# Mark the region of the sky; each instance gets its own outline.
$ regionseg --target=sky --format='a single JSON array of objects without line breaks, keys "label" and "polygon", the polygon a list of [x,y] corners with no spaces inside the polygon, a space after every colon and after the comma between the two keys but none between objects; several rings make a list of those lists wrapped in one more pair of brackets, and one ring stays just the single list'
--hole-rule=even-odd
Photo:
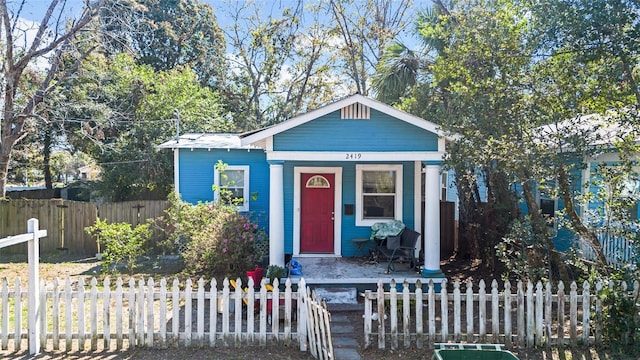
[{"label": "sky", "polygon": [[[40,22],[52,0],[26,0],[26,1],[20,17],[36,22]],[[203,2],[210,4],[213,8],[219,24],[223,28],[230,25],[231,19],[225,17],[225,10],[230,2],[226,0],[200,0]],[[294,6],[296,0],[254,0],[258,3],[262,3],[261,9],[263,9],[265,17],[272,11],[275,13],[281,12],[282,8]],[[66,16],[76,16],[80,14],[82,9],[83,0],[67,0],[65,8],[63,12]],[[414,14],[431,6],[433,0],[413,0],[414,4],[410,12]],[[401,41],[410,46],[414,45],[416,41],[411,34],[406,33],[401,37]],[[10,9],[15,9],[21,2],[21,0],[8,0],[7,4]],[[304,0],[308,3],[312,3],[316,0]],[[413,27],[409,24],[409,31]],[[399,2],[396,0],[388,0],[394,2]]]}]

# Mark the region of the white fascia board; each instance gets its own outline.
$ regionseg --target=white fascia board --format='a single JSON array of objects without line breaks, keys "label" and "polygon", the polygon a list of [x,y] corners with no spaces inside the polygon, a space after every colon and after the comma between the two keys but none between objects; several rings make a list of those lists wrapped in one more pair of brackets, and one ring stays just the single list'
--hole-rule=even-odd
[{"label": "white fascia board", "polygon": [[360,103],[381,112],[404,121],[415,126],[431,132],[439,136],[448,139],[452,139],[456,137],[446,137],[436,124],[429,121],[405,112],[383,103],[361,95],[357,94],[352,96],[298,116],[274,126],[241,139],[241,145],[245,146],[253,144],[258,141],[285,131],[338,110],[355,103]]},{"label": "white fascia board", "polygon": [[343,161],[352,162],[375,161],[440,161],[444,159],[444,152],[355,152],[351,151],[333,152],[310,152],[288,151],[275,151],[273,152],[267,152],[267,160],[300,161]]}]

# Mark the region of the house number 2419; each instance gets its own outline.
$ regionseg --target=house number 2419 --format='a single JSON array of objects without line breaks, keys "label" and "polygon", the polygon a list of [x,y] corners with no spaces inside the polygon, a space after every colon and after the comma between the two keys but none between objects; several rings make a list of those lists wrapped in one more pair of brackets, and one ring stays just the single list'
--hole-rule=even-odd
[{"label": "house number 2419", "polygon": [[349,160],[354,160],[361,159],[362,155],[361,153],[346,153],[346,159]]}]

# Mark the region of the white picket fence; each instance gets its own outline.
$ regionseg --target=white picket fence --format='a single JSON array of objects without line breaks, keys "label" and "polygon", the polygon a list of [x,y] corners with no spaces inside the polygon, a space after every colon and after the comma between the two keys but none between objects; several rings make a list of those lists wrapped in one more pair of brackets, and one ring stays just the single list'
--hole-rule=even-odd
[{"label": "white picket fence", "polygon": [[303,302],[307,309],[308,318],[307,325],[308,331],[309,349],[312,356],[317,359],[324,360],[335,359],[335,355],[333,349],[333,342],[330,323],[331,319],[331,315],[327,308],[327,302],[316,295],[315,291],[311,292],[307,287],[306,294],[307,296],[303,298]]},{"label": "white picket fence", "polygon": [[[635,256],[632,244],[632,240],[621,236],[611,234],[605,231],[597,231],[596,236],[602,248],[609,265],[616,267],[620,267],[628,263]],[[580,250],[585,258],[591,260],[595,260],[595,253],[588,241],[582,240],[579,242],[580,246]]]},{"label": "white picket fence", "polygon": [[[365,348],[376,342],[379,349],[385,349],[388,342],[393,350],[401,344],[406,348],[414,346],[418,348],[429,347],[435,342],[497,343],[530,347],[544,345],[573,344],[597,344],[601,342],[602,330],[602,304],[595,294],[602,289],[602,284],[597,284],[594,293],[586,281],[580,289],[574,281],[567,290],[561,281],[555,288],[551,283],[544,284],[518,281],[514,290],[509,282],[505,282],[503,288],[499,288],[497,280],[493,280],[489,290],[482,279],[476,289],[470,280],[462,289],[460,282],[453,282],[453,288],[449,289],[445,280],[436,292],[436,286],[430,281],[427,292],[423,294],[421,281],[416,282],[414,291],[410,291],[410,284],[406,281],[400,285],[391,280],[390,291],[384,291],[384,283],[378,282],[377,291],[365,291],[364,296],[365,312],[364,316]],[[624,283],[620,290],[638,300],[640,281],[635,281],[629,291]]]},{"label": "white picket fence", "polygon": [[[199,346],[239,346],[243,344],[263,345],[274,342],[286,344],[299,343],[301,350],[307,351],[307,321],[297,321],[308,318],[306,308],[297,306],[298,300],[304,295],[304,281],[300,283],[299,291],[293,292],[291,282],[288,278],[281,292],[276,279],[272,291],[268,291],[264,279],[259,290],[255,291],[251,279],[247,288],[242,289],[241,281],[237,279],[237,287],[233,289],[228,279],[224,279],[220,290],[215,279],[207,282],[200,278],[194,286],[190,278],[181,283],[176,279],[168,286],[166,279],[162,279],[157,283],[151,278],[145,281],[130,279],[126,285],[120,277],[114,283],[107,276],[101,284],[93,277],[87,285],[83,279],[47,282],[40,281],[41,318],[39,333],[39,343],[42,349],[71,351],[82,350],[116,350],[138,346],[158,347]],[[23,288],[19,278],[11,288],[5,278],[0,286],[0,346],[2,350],[22,351],[24,345],[22,340],[27,339],[27,324],[24,317],[27,312],[28,292]]]}]

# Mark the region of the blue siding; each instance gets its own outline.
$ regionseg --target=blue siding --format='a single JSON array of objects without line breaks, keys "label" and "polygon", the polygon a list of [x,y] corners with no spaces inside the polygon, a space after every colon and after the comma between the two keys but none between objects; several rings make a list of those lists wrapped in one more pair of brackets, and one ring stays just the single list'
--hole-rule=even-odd
[{"label": "blue siding", "polygon": [[341,120],[339,110],[281,133],[274,136],[273,146],[276,151],[416,151],[437,151],[438,138],[436,134],[427,131],[395,118],[372,109],[370,120]]},{"label": "blue siding", "polygon": [[[356,186],[355,188],[356,163],[352,162],[285,162],[284,167],[284,189],[285,253],[292,253],[293,249],[294,179],[294,167],[304,166],[313,167],[342,167],[342,202],[341,206],[342,216],[341,238],[342,256],[348,257],[353,255],[356,248],[350,239],[355,238],[368,238],[370,234],[370,226],[355,226],[355,215],[344,215],[344,204],[356,204]],[[414,162],[386,162],[383,164],[403,164],[403,222],[409,227],[414,228],[414,176]]]},{"label": "blue siding", "polygon": [[268,224],[269,192],[269,167],[266,161],[266,156],[262,150],[230,150],[214,149],[210,150],[202,149],[179,149],[179,181],[180,187],[179,191],[183,200],[192,203],[213,201],[214,165],[220,160],[229,165],[249,165],[249,188],[250,194],[256,195],[256,199],[250,198],[249,203],[249,212],[256,217],[260,225],[266,228]]}]

